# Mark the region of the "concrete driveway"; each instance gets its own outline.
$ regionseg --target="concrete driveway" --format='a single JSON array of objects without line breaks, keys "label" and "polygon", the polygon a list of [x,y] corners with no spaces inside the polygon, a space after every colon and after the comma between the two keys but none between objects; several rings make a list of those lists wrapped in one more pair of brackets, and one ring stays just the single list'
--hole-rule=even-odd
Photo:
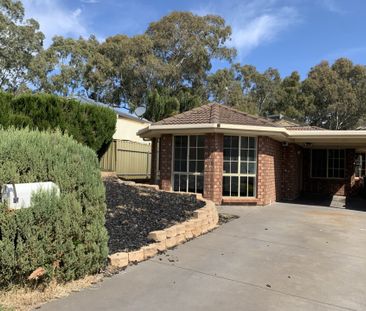
[{"label": "concrete driveway", "polygon": [[278,203],[267,207],[221,207],[220,211],[239,215],[240,218],[224,225],[212,232],[189,242],[151,260],[132,267],[94,287],[50,303],[40,309],[45,310],[178,310],[282,310],[366,310],[366,212],[343,210],[321,207]]}]

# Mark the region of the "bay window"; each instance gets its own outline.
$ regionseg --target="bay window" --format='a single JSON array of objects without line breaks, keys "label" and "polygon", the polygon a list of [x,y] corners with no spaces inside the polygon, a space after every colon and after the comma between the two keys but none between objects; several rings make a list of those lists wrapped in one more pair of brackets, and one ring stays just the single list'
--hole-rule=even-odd
[{"label": "bay window", "polygon": [[174,145],[173,178],[173,191],[186,192],[203,193],[204,185],[204,136],[174,136]]},{"label": "bay window", "polygon": [[256,137],[251,137],[229,136],[224,136],[224,160],[223,167],[224,165],[223,178],[223,196],[240,197],[256,197],[256,182],[257,160],[257,156]]}]

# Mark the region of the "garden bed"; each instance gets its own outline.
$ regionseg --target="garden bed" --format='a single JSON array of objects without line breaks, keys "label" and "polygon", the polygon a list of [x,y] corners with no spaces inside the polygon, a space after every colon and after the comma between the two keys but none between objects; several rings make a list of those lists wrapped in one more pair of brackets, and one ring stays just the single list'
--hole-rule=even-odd
[{"label": "garden bed", "polygon": [[147,238],[150,232],[164,229],[192,218],[194,211],[206,205],[203,201],[197,200],[196,195],[188,194],[181,194],[158,191],[152,188],[134,185],[130,183],[124,182],[113,176],[103,178],[106,189],[107,204],[106,225],[109,235],[109,253],[126,252],[139,249],[143,246],[148,245],[151,241]]}]

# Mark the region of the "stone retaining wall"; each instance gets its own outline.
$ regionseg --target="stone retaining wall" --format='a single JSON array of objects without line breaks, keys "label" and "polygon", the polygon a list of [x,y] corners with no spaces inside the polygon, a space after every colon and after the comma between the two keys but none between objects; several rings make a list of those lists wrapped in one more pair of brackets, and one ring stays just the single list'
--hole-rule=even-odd
[{"label": "stone retaining wall", "polygon": [[[148,238],[154,242],[137,250],[128,252],[119,252],[108,256],[109,264],[115,267],[122,268],[126,267],[130,264],[135,264],[153,257],[158,253],[174,247],[185,242],[201,235],[217,227],[219,216],[214,202],[202,198],[202,194],[197,194],[197,199],[205,202],[205,206],[193,212],[193,218],[159,231],[153,231],[149,233]],[[156,185],[136,184],[136,186],[153,188],[160,191]]]}]

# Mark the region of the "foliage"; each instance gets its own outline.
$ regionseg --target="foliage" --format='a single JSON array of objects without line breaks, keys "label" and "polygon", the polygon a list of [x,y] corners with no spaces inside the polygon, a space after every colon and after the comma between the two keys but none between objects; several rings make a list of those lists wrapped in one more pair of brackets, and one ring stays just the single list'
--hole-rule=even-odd
[{"label": "foliage", "polygon": [[267,69],[263,73],[259,73],[255,67],[250,65],[241,66],[240,64],[235,64],[229,69],[219,70],[209,78],[209,88],[211,92],[211,96],[216,100],[220,102],[224,102],[232,106],[235,106],[249,112],[253,112],[264,115],[275,109],[276,106],[279,99],[279,92],[281,79],[277,70],[272,68]]},{"label": "foliage", "polygon": [[[24,21],[24,10],[20,1],[13,0],[0,0],[0,47],[0,89],[23,93],[29,86],[32,90],[65,96],[80,95],[114,106],[124,106],[132,111],[137,107],[142,106],[146,107],[145,118],[155,121],[205,103],[209,100],[217,101],[250,113],[265,116],[276,114],[283,114],[297,121],[332,129],[349,129],[365,124],[366,116],[366,66],[354,65],[349,59],[341,58],[332,65],[324,62],[312,68],[303,81],[296,71],[282,79],[277,69],[271,67],[261,72],[254,66],[247,64],[231,64],[237,52],[227,44],[231,38],[231,28],[222,17],[215,15],[198,16],[190,12],[173,12],[150,24],[142,35],[130,36],[119,34],[109,37],[103,42],[99,42],[95,37],[74,39],[56,36],[49,48],[42,50],[43,34],[39,31],[37,22],[33,20]],[[212,62],[222,59],[229,65],[212,73]],[[17,124],[27,124],[31,122],[25,115],[13,115]]]},{"label": "foliage", "polygon": [[[107,38],[104,43],[99,43],[93,36],[87,40],[81,38],[77,40],[55,37],[51,46],[34,58],[30,66],[29,78],[38,91],[50,92],[66,96],[81,92],[93,99],[116,106],[126,103],[130,109],[140,106],[146,106],[148,102],[148,95],[156,89],[173,97],[182,97],[181,92],[198,96],[203,100],[207,99],[205,84],[213,59],[224,59],[230,61],[235,54],[235,50],[224,45],[229,38],[232,31],[221,17],[210,15],[201,17],[188,12],[173,12],[159,21],[150,24],[145,34],[131,37],[124,35],[118,35]],[[181,108],[185,109],[186,105],[182,103]]]},{"label": "foliage", "polygon": [[25,129],[17,130],[12,128],[8,130],[0,130],[0,185],[8,183],[21,183],[47,181],[54,181],[60,188],[60,198],[54,193],[39,192],[33,195],[31,208],[14,211],[8,211],[5,206],[1,206],[0,215],[0,287],[6,287],[16,284],[25,284],[28,276],[39,267],[43,267],[46,271],[46,275],[41,280],[47,281],[54,277],[60,281],[66,281],[82,277],[90,273],[94,273],[104,266],[107,254],[107,233],[104,227],[105,201],[105,190],[101,180],[97,158],[92,150],[63,135],[59,132],[49,133]]},{"label": "foliage", "polygon": [[66,132],[79,142],[83,143],[97,152],[101,151],[111,141],[115,131],[116,115],[114,111],[108,108],[96,106],[88,104],[82,104],[77,101],[60,97],[54,95],[40,94],[36,95],[26,94],[13,97],[9,94],[5,93],[0,93],[0,125],[6,128],[10,126],[14,126],[18,128],[29,127],[33,129],[46,130],[59,128],[62,132]]},{"label": "foliage", "polygon": [[53,42],[49,48],[35,56],[29,66],[28,78],[32,83],[36,90],[66,96],[74,94],[87,94],[91,97],[95,91],[92,83],[86,83],[87,74],[89,82],[93,79],[91,73],[93,70],[92,66],[97,62],[99,43],[93,35],[87,40],[81,38],[76,40],[69,38],[64,38],[60,36],[53,37]]},{"label": "foliage", "polygon": [[159,92],[155,89],[151,92],[149,92],[147,99],[147,109],[144,115],[144,118],[156,122],[160,120],[171,116],[175,114],[189,110],[195,108],[201,104],[201,98],[196,95],[192,95],[189,90],[183,90],[179,92],[176,96],[170,94],[163,90]]},{"label": "foliage", "polygon": [[27,70],[32,59],[35,54],[42,50],[42,44],[44,36],[39,30],[39,24],[33,19],[24,20],[24,9],[20,1],[4,0],[0,0],[0,89],[11,91],[18,90],[25,86]]},{"label": "foliage", "polygon": [[366,113],[365,108],[366,94],[365,90],[366,84],[366,67],[355,65],[349,60],[342,58],[339,59],[331,66],[325,61],[311,69],[308,75],[308,78],[303,81],[302,90],[309,98],[309,105],[304,107],[305,116],[305,120],[311,124],[337,130],[354,128],[362,116]]}]

